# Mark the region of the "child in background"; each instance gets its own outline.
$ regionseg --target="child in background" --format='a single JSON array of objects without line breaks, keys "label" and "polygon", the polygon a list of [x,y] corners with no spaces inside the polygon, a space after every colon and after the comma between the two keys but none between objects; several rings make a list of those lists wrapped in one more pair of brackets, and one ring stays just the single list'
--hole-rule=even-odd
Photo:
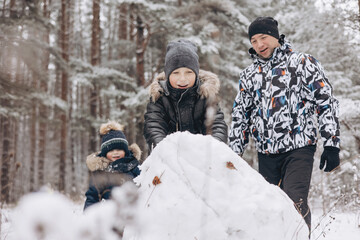
[{"label": "child in background", "polygon": [[123,133],[123,126],[118,123],[110,120],[109,122],[101,125],[100,129],[101,141],[102,141],[100,153],[94,153],[88,156],[86,160],[87,167],[90,171],[90,186],[86,193],[86,199],[84,207],[84,210],[95,203],[111,198],[111,191],[113,187],[120,186],[127,181],[132,181],[132,179],[139,175],[140,171],[138,167],[141,154],[141,150],[137,144],[133,144],[129,147],[125,136]]},{"label": "child in background", "polygon": [[197,47],[191,42],[184,39],[168,43],[165,59],[164,72],[158,75],[150,87],[150,98],[145,115],[144,134],[146,140],[149,147],[149,152],[163,139],[170,134],[179,131],[188,131],[194,134],[210,134],[215,138],[226,143],[228,138],[227,131],[228,128],[224,120],[224,115],[218,106],[220,82],[216,75],[207,71],[199,70],[199,65],[197,51]]}]

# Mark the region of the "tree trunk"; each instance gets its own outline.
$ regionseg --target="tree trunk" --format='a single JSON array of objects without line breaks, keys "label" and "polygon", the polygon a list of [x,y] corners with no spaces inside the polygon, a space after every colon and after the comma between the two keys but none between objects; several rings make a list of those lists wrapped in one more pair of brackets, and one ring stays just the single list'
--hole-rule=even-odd
[{"label": "tree trunk", "polygon": [[358,0],[358,11],[359,9],[358,20],[360,24],[360,0]]},{"label": "tree trunk", "polygon": [[[10,126],[11,126],[9,117],[3,117],[2,122],[2,130],[3,134],[2,147],[3,150],[1,158],[1,189],[0,202],[3,203],[8,203],[10,198],[9,197],[10,188],[9,171],[10,167],[11,149],[11,137]],[[5,106],[9,103],[7,101],[2,101]]]},{"label": "tree trunk", "polygon": [[[80,28],[79,35],[80,39],[77,40],[81,42],[77,44],[78,50],[78,57],[82,60],[84,60],[84,53],[83,46],[84,44],[82,42],[84,38],[83,35],[84,30],[83,23],[81,19],[81,17],[79,17],[79,30]],[[81,6],[79,2],[78,4],[78,15],[81,16],[82,16]]]},{"label": "tree trunk", "polygon": [[[143,137],[144,121],[139,119],[143,119],[141,118],[136,118],[140,120],[136,122],[136,128],[135,126],[136,132],[136,143],[139,145],[140,149],[146,149],[147,145],[146,146],[144,135]],[[142,157],[148,157],[146,153],[146,156],[145,155]],[[147,150],[146,152],[147,153]]]},{"label": "tree trunk", "polygon": [[120,40],[126,40],[128,38],[127,29],[127,5],[125,3],[121,3],[119,7],[120,14],[119,19],[119,29],[118,36]]},{"label": "tree trunk", "polygon": [[181,8],[182,4],[182,0],[178,0],[178,6],[180,6]]},{"label": "tree trunk", "polygon": [[[94,67],[100,64],[100,7],[100,0],[93,0],[93,13],[92,28],[91,51],[91,63]],[[97,113],[98,109],[97,109],[99,94],[98,84],[94,80],[93,84],[93,88],[91,89],[90,100],[90,114],[94,122],[97,118]],[[95,151],[97,144],[97,128],[90,124],[91,128],[90,143],[90,150]]]},{"label": "tree trunk", "polygon": [[[3,133],[2,129],[3,123],[3,118],[4,118],[1,114],[0,117],[0,136],[1,142],[3,138]],[[3,149],[2,142],[0,144],[0,156],[2,156],[3,151],[2,151]],[[2,160],[0,157],[0,172],[1,170],[1,166]],[[3,104],[3,103],[0,99],[0,103]],[[0,189],[1,187],[1,182],[0,184]],[[0,176],[1,178],[1,174]]]},{"label": "tree trunk", "polygon": [[[128,39],[127,26],[128,22],[127,21],[127,6],[125,3],[121,3],[119,7],[119,20],[118,39],[121,40],[126,40]],[[121,59],[126,57],[126,51],[122,50],[124,49],[119,49],[119,58]],[[131,32],[130,33],[131,35]]]},{"label": "tree trunk", "polygon": [[75,197],[77,192],[76,173],[75,165],[76,163],[76,151],[80,150],[79,149],[79,148],[76,141],[77,139],[76,134],[77,133],[72,131],[70,134],[71,136],[70,140],[71,142],[71,188],[70,192],[72,197]]},{"label": "tree trunk", "polygon": [[91,63],[94,67],[100,64],[100,16],[100,0],[93,0],[93,11],[92,30],[91,49]]},{"label": "tree trunk", "polygon": [[[67,0],[67,11],[66,15],[67,25],[67,38],[68,46],[72,46],[75,44],[73,44],[71,36],[73,36],[74,28],[74,16],[73,18],[74,12],[74,0]],[[67,55],[69,56],[73,56],[74,52],[74,50],[72,47],[68,47]]]},{"label": "tree trunk", "polygon": [[[0,116],[1,122],[0,129],[2,133],[2,148],[3,150],[1,155],[0,164],[0,171],[1,169],[0,176],[1,176],[0,183],[1,188],[0,195],[0,236],[3,236],[1,235],[2,225],[2,212],[3,204],[11,202],[10,201],[10,165],[10,160],[12,156],[11,149],[10,150],[11,145],[10,120],[8,117],[4,117]],[[1,104],[6,104],[8,100],[4,100]]]},{"label": "tree trunk", "polygon": [[[29,158],[30,162],[30,178],[29,182],[30,186],[30,192],[33,192],[35,189],[35,163],[36,153],[35,155],[36,149],[36,144],[37,140],[36,135],[36,127],[37,115],[36,110],[37,112],[37,106],[36,108],[37,103],[34,102],[32,105],[32,111],[30,121],[30,154]],[[35,78],[34,76],[31,77]],[[32,83],[35,85],[37,84]]]},{"label": "tree trunk", "polygon": [[[6,0],[4,0],[3,3],[2,13],[2,17],[5,17],[5,12]],[[1,230],[1,229],[0,228],[0,230]]]},{"label": "tree trunk", "polygon": [[15,0],[10,0],[10,18],[16,18],[17,16],[17,10],[15,8]]},{"label": "tree trunk", "polygon": [[145,83],[144,64],[144,53],[143,44],[145,40],[144,39],[144,24],[142,18],[139,16],[137,16],[137,22],[136,29],[137,27],[136,48],[136,71],[137,85],[142,87]]},{"label": "tree trunk", "polygon": [[115,36],[114,31],[115,30],[112,26],[117,24],[111,24],[114,22],[112,18],[112,14],[113,12],[112,8],[113,4],[112,3],[108,3],[111,5],[108,8],[108,14],[107,18],[108,26],[107,24],[108,32],[107,42],[108,48],[108,53],[107,57],[108,61],[111,61],[113,57],[113,52],[114,34]]},{"label": "tree trunk", "polygon": [[134,4],[130,4],[130,15],[129,19],[130,17],[129,23],[130,21],[130,26],[129,33],[131,42],[132,41],[134,41],[134,27],[135,29],[134,24],[135,19],[134,14],[135,6]]},{"label": "tree trunk", "polygon": [[[62,112],[60,117],[61,121],[61,125],[60,148],[60,154],[59,175],[59,191],[65,191],[66,162],[67,134],[67,115],[66,111]],[[61,0],[61,23],[60,38],[60,42],[62,53],[62,57],[66,63],[69,59],[68,50],[69,37],[68,32],[68,16],[67,18],[68,10],[67,0]],[[68,75],[66,70],[62,70],[61,77],[61,99],[65,102],[67,102],[68,86]]]},{"label": "tree trunk", "polygon": [[[142,18],[138,15],[137,18],[137,26],[136,51],[136,72],[137,82],[138,86],[144,86],[145,84],[144,56],[145,54],[146,49],[151,36],[151,30],[149,25],[144,23]],[[147,34],[145,39],[144,35],[144,30],[146,26]]]},{"label": "tree trunk", "polygon": [[[39,148],[38,165],[38,182],[39,186],[43,186],[45,177],[44,174],[45,155],[46,147],[46,143],[47,121],[47,107],[42,103],[39,108],[39,134],[38,132],[39,139],[39,143],[38,150]],[[49,51],[43,49],[43,59],[42,63],[44,74],[48,77],[48,68],[50,57]],[[50,13],[47,8],[47,0],[43,0],[43,16],[48,20]],[[43,40],[48,46],[49,42],[49,30],[45,29],[43,35]],[[40,91],[47,93],[47,83],[43,80],[40,84]]]}]

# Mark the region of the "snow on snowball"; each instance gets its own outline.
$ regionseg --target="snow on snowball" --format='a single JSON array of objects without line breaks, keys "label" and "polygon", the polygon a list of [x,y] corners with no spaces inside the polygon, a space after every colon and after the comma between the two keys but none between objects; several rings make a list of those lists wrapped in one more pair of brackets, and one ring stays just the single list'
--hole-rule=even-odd
[{"label": "snow on snowball", "polygon": [[199,240],[206,239],[220,240],[229,239],[267,240],[290,239],[308,239],[308,229],[304,221],[286,194],[279,188],[266,182],[264,178],[226,145],[210,136],[194,135],[187,132],[177,132],[166,137],[153,151],[141,167],[142,173],[135,180],[139,188],[139,194],[137,217],[145,223],[140,231],[125,230],[124,239],[131,240],[144,240],[195,239]]}]

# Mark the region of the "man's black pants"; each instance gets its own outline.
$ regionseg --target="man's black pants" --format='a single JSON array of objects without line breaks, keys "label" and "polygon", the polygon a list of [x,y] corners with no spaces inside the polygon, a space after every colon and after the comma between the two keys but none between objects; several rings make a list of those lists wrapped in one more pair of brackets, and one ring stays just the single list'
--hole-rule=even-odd
[{"label": "man's black pants", "polygon": [[311,215],[307,200],[308,196],[311,178],[314,159],[314,154],[316,150],[316,146],[307,146],[287,152],[278,154],[269,154],[269,155],[258,153],[259,165],[259,172],[268,182],[279,186],[293,201],[297,209],[302,215],[310,231],[311,227]]}]

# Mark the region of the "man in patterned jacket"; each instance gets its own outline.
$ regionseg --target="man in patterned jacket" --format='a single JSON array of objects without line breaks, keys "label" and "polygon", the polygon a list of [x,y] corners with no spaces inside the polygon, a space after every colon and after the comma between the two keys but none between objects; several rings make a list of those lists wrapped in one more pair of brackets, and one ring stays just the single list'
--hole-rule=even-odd
[{"label": "man in patterned jacket", "polygon": [[249,51],[253,59],[253,63],[240,73],[239,90],[234,103],[232,114],[232,121],[229,139],[231,148],[237,153],[242,155],[249,140],[249,132],[253,137],[258,152],[259,166],[259,171],[268,182],[280,186],[294,202],[295,206],[304,218],[307,225],[311,229],[311,216],[307,201],[317,140],[317,125],[323,142],[324,150],[321,156],[320,170],[326,165],[324,172],[330,172],[339,166],[340,129],[338,118],[338,101],[332,96],[332,88],[319,62],[313,57],[309,55],[293,51],[283,35],[279,36],[277,21],[270,17],[260,17],[250,24],[248,31],[249,37],[252,47]]}]

